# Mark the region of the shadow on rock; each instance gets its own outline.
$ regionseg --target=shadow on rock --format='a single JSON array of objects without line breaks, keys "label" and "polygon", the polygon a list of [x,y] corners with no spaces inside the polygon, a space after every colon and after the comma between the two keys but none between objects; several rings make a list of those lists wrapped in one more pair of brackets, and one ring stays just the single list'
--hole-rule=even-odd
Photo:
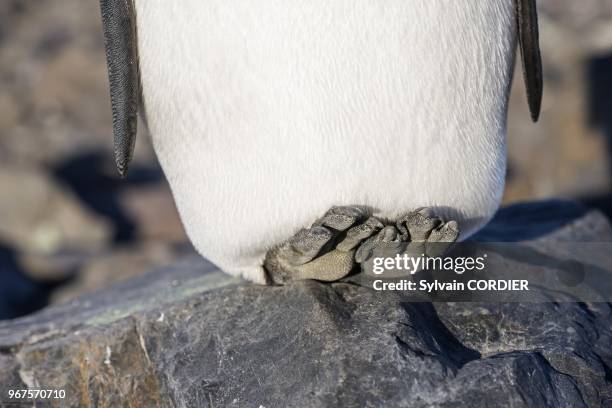
[{"label": "shadow on rock", "polygon": [[68,282],[73,278],[74,273],[69,274],[64,278],[56,280],[52,280],[38,281],[33,279],[21,268],[17,259],[16,253],[12,248],[0,243],[0,320],[11,319],[26,315],[45,307],[48,303],[50,294],[55,288]]},{"label": "shadow on rock", "polygon": [[[608,161],[608,167],[609,179],[612,180],[612,53],[592,57],[587,63],[587,94],[589,125],[594,128],[601,130],[605,138]],[[612,218],[612,184],[610,184],[608,193],[602,195],[585,197],[581,200],[589,205],[598,208],[610,218]]]},{"label": "shadow on rock", "polygon": [[407,326],[411,329],[411,340],[418,336],[425,347],[420,350],[417,348],[418,342],[410,341],[403,341],[401,338],[401,333],[398,333],[397,340],[400,347],[418,355],[428,355],[439,360],[444,365],[458,370],[467,363],[481,358],[480,353],[473,349],[469,348],[462,344],[444,324],[440,319],[436,310],[433,304],[424,302],[422,303],[402,302],[401,305],[408,315],[411,321]]},{"label": "shadow on rock", "polygon": [[513,242],[531,240],[548,235],[577,219],[583,216],[588,212],[588,208],[573,201],[559,200],[548,200],[544,201],[516,204],[501,208],[488,225],[471,239],[482,242]]},{"label": "shadow on rock", "polygon": [[122,180],[117,174],[113,165],[105,153],[92,151],[73,156],[52,170],[53,175],[61,182],[72,189],[75,193],[89,209],[107,219],[114,225],[115,231],[114,242],[119,243],[131,242],[134,238],[136,227],[135,221],[127,215],[120,202],[119,195],[125,189],[147,184],[157,183],[163,180],[163,175],[160,169],[154,166],[144,166],[134,165],[130,170],[128,177]]}]

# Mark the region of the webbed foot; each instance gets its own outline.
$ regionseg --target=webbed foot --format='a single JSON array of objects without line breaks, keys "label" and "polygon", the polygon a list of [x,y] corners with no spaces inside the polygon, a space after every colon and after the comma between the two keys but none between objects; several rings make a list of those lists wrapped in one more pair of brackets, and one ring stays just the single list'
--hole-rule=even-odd
[{"label": "webbed foot", "polygon": [[392,258],[398,256],[419,257],[424,255],[428,257],[436,257],[444,255],[459,236],[459,227],[457,222],[453,220],[446,222],[441,218],[436,216],[430,208],[419,208],[400,217],[396,222],[395,226],[390,225],[385,227],[375,235],[367,239],[356,251],[355,259],[361,266],[362,271],[367,273],[373,270],[373,260],[377,258]]},{"label": "webbed foot", "polygon": [[300,230],[287,241],[267,253],[264,263],[264,267],[268,273],[268,278],[272,283],[281,284],[294,280],[314,279],[322,281],[335,281],[348,275],[355,266],[355,252],[362,241],[377,233],[385,226],[376,218],[368,215],[367,211],[355,206],[345,206],[341,207],[333,207],[309,228]]}]

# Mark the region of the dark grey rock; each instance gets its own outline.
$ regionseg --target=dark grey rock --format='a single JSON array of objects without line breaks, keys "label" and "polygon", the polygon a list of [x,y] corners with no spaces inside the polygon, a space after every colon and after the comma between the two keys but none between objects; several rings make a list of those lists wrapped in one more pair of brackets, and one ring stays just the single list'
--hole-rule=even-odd
[{"label": "dark grey rock", "polygon": [[[0,323],[0,401],[7,401],[7,390],[23,387],[65,389],[66,399],[46,402],[52,406],[235,407],[498,407],[612,407],[612,309],[609,303],[407,303],[400,293],[380,292],[348,283],[321,284],[310,280],[281,287],[257,286],[226,276],[204,261],[192,258],[177,266],[149,273],[116,286],[17,320]],[[480,236],[481,240],[526,239],[535,249],[556,239],[611,240],[612,231],[605,217],[567,202],[545,202],[505,209]]]}]

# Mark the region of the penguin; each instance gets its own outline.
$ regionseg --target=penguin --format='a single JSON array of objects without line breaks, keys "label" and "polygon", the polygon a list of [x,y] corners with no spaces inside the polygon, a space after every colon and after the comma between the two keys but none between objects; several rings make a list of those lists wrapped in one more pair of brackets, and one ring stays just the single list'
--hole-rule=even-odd
[{"label": "penguin", "polygon": [[125,177],[133,152],[139,114],[143,117],[187,233],[197,251],[226,272],[257,283],[280,284],[299,279],[339,280],[367,261],[382,243],[448,244],[467,239],[489,221],[501,203],[506,167],[506,126],[509,95],[517,47],[520,51],[531,119],[538,120],[542,95],[542,71],[535,0],[332,0],[274,0],[256,3],[243,0],[100,0],[109,75],[115,158],[119,174]]}]

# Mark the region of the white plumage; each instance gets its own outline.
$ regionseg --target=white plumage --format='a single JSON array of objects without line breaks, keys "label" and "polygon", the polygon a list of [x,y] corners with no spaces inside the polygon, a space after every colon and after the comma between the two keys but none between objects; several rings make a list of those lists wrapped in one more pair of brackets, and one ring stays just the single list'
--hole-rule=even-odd
[{"label": "white plumage", "polygon": [[366,205],[381,217],[392,219],[417,207],[430,206],[444,217],[458,220],[464,239],[486,224],[499,205],[504,183],[507,103],[514,62],[516,30],[513,0],[270,0],[259,2],[244,0],[135,0],[144,108],[157,155],[168,179],[188,235],[199,252],[227,272],[261,283],[264,279],[263,260],[267,250],[309,225],[333,205]]}]

